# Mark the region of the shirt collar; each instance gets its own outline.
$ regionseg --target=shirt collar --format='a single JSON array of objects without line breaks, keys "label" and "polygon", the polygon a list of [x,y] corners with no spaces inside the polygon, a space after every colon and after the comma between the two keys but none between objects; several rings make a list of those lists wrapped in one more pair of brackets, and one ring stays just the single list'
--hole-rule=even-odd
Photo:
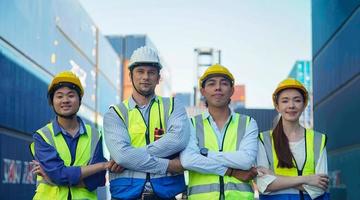
[{"label": "shirt collar", "polygon": [[[129,109],[131,110],[135,108],[137,104],[135,100],[134,100],[132,96],[131,96],[128,101]],[[159,100],[158,101],[158,97],[157,95],[153,95],[150,100],[148,105],[145,105],[145,107],[149,105],[150,105],[151,102],[154,101],[158,102]]]},{"label": "shirt collar", "polygon": [[[203,119],[212,119],[210,120],[214,121],[208,110],[206,110],[203,114]],[[236,119],[235,118],[236,113],[229,107],[230,111],[230,116],[232,116],[232,120]]]},{"label": "shirt collar", "polygon": [[[56,137],[59,133],[68,134],[59,124],[57,120],[57,117],[55,117],[55,120],[54,118],[52,125],[53,123],[53,128],[54,134]],[[85,133],[86,133],[85,125],[84,124],[83,120],[79,117],[77,115],[77,119],[80,124],[79,134],[81,135]]]}]

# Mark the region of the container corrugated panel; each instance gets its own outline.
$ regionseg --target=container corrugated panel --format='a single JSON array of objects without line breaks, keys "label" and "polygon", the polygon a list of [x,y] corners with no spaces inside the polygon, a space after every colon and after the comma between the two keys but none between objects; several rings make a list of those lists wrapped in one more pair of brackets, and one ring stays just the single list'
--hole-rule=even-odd
[{"label": "container corrugated panel", "polygon": [[2,94],[2,98],[0,98],[0,105],[2,105],[0,109],[0,126],[6,127],[23,132],[30,133],[34,132],[53,117],[52,112],[48,104],[47,97],[47,84],[40,80],[32,74],[7,58],[0,51],[0,94]]},{"label": "container corrugated panel", "polygon": [[348,17],[355,11],[360,4],[360,0],[345,0],[347,1],[339,0],[334,0],[330,1],[326,0],[317,0],[312,2],[312,18],[313,46],[312,50],[313,54],[317,54],[318,52],[337,30],[340,25],[345,22]]},{"label": "container corrugated panel", "polygon": [[100,73],[98,77],[98,81],[97,90],[98,94],[97,94],[99,98],[98,99],[97,105],[98,107],[98,112],[102,114],[103,116],[108,110],[110,105],[117,104],[119,103],[116,98],[117,94],[117,90],[115,90],[110,82],[101,74]]},{"label": "container corrugated panel", "polygon": [[[360,53],[360,16],[359,1],[325,1],[312,1],[313,5],[312,19],[313,21],[313,52],[314,56],[313,60],[314,100],[314,129],[321,132],[325,132],[328,136],[327,146],[328,154],[328,161],[330,180],[330,190],[332,199],[358,199],[358,193],[360,186],[356,177],[359,177],[358,170],[353,170],[360,168],[359,156],[360,134],[358,134],[358,127],[360,108],[360,61],[359,57]],[[333,35],[330,41],[324,46],[324,42],[329,39],[330,35]],[[321,52],[317,52],[320,47]],[[346,23],[342,22],[346,19]],[[353,11],[356,7],[356,12]],[[337,30],[334,35],[334,30]]]},{"label": "container corrugated panel", "polygon": [[[53,41],[54,37],[49,37],[54,34],[56,30],[55,21],[55,12],[51,8],[55,8],[56,1],[38,1],[25,2],[17,1],[0,1],[0,37],[3,37],[7,41],[17,47],[21,51],[28,55],[32,54],[31,57],[39,63],[46,65],[49,63],[49,57],[50,49],[54,49]],[[31,21],[37,23],[29,23],[30,18]]]},{"label": "container corrugated panel", "polygon": [[[67,0],[62,0],[60,1],[56,1],[55,6],[51,10],[54,14],[58,21],[53,20],[52,26],[57,27],[58,30],[67,37],[72,44],[76,46],[76,48],[83,52],[87,58],[91,60],[92,64],[96,63],[95,62],[96,55],[93,54],[93,50],[96,46],[95,39],[96,41],[96,26],[85,10],[84,10],[79,1]],[[44,7],[44,10],[50,8],[52,7]],[[41,4],[42,0],[38,3]]]},{"label": "container corrugated panel", "polygon": [[314,109],[314,124],[315,129],[319,131],[323,131],[328,134],[328,149],[332,150],[335,149],[360,143],[360,135],[358,131],[358,122],[360,122],[360,115],[359,117],[360,109],[360,74],[357,79],[348,84],[348,86],[336,91],[331,97],[327,99]]},{"label": "container corrugated panel", "polygon": [[260,132],[264,131],[269,130],[272,128],[272,124],[274,119],[277,115],[277,112],[273,109],[236,109],[235,112],[247,115],[255,119],[256,121]]},{"label": "container corrugated panel", "polygon": [[328,154],[328,165],[330,166],[329,170],[330,180],[331,180],[330,185],[330,192],[332,200],[352,200],[359,199],[359,195],[357,191],[359,191],[358,177],[360,177],[359,171],[360,167],[360,160],[359,162],[360,154],[360,148],[351,148],[344,151],[330,152]]},{"label": "container corrugated panel", "polygon": [[[315,107],[321,101],[329,95],[335,90],[340,87],[355,76],[355,75],[360,73],[360,56],[359,58],[360,50],[360,10],[360,9],[353,15],[342,29],[336,36],[322,51],[313,61],[314,93],[314,103]],[[323,23],[329,22],[327,21]]]},{"label": "container corrugated panel", "polygon": [[32,159],[29,149],[28,145],[30,144],[29,138],[32,138],[28,135],[27,139],[23,138],[12,137],[4,134],[4,130],[0,132],[0,149],[1,175],[0,194],[0,198],[5,200],[10,199],[14,199],[29,200],[33,197],[35,190],[35,177],[31,171],[32,167],[29,163]]},{"label": "container corrugated panel", "polygon": [[[118,52],[115,52],[107,38],[101,36],[99,39],[99,59],[98,63],[99,69],[108,79],[112,84],[117,93],[118,89],[119,91],[119,85],[116,83],[120,83],[122,79],[120,79],[122,72],[120,71],[120,67],[121,61],[120,63],[120,58],[117,53]],[[114,103],[115,101],[115,97],[113,97],[114,99]]]}]

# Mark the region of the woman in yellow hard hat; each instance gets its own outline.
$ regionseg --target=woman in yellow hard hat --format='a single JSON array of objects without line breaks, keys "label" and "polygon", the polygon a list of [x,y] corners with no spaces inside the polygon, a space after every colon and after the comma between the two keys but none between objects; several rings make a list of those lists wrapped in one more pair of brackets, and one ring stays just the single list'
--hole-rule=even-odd
[{"label": "woman in yellow hard hat", "polygon": [[308,93],[305,87],[299,81],[289,78],[281,82],[275,90],[272,97],[275,108],[281,116],[273,130],[260,133],[260,139],[257,159],[258,171],[257,183],[260,194],[260,199],[328,199],[328,195],[326,192],[329,182],[327,171],[326,135],[304,127],[299,123],[299,119],[308,102]]}]

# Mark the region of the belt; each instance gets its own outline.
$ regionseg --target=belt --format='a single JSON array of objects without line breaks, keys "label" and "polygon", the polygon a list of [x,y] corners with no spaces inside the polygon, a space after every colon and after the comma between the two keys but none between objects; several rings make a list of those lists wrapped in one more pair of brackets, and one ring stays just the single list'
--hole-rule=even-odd
[{"label": "belt", "polygon": [[[163,199],[159,197],[154,193],[143,192],[141,198],[138,200],[163,200]],[[176,200],[176,198],[174,197],[172,198],[168,199],[170,200]]]},{"label": "belt", "polygon": [[[151,193],[144,193],[146,192],[142,193],[141,197],[136,200],[165,200],[163,199],[159,197],[155,195],[157,194]],[[176,200],[176,199],[174,196],[173,198],[167,199],[166,200]],[[112,197],[111,200],[121,200],[119,199]]]},{"label": "belt", "polygon": [[143,192],[140,199],[138,200],[159,200],[161,199],[157,197],[155,193],[151,192],[150,193],[148,192]]}]

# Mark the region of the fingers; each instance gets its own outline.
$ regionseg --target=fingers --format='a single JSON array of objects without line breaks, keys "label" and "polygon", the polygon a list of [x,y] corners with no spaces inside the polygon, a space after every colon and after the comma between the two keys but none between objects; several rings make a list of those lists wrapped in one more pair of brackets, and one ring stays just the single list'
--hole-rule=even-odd
[{"label": "fingers", "polygon": [[273,175],[273,172],[270,170],[266,168],[262,167],[257,167],[257,172],[259,175],[260,176],[267,175],[265,174]]},{"label": "fingers", "polygon": [[118,165],[115,163],[108,169],[112,172],[116,172],[117,170],[120,166],[121,165]]},{"label": "fingers", "polygon": [[41,165],[37,165],[32,169],[32,173],[37,174],[35,175],[43,176],[43,172],[41,167],[39,166]]},{"label": "fingers", "polygon": [[115,163],[113,160],[109,160],[111,161],[108,161],[107,165],[107,169],[110,170],[113,166]]},{"label": "fingers", "polygon": [[31,165],[32,163],[33,167],[31,171],[33,173],[37,175],[41,175],[41,167],[39,162],[35,160],[32,160]]},{"label": "fingers", "polygon": [[254,167],[253,166],[250,170],[254,178],[255,177],[258,175],[258,172],[256,168]]},{"label": "fingers", "polygon": [[257,170],[258,174],[261,175],[265,175],[266,173],[262,167],[258,167]]},{"label": "fingers", "polygon": [[327,190],[328,186],[329,180],[328,176],[325,174],[316,174],[318,175],[313,175],[309,176],[309,179],[308,184],[311,185],[318,187],[323,190]]},{"label": "fingers", "polygon": [[320,176],[319,184],[320,188],[324,190],[327,190],[329,181],[329,178],[326,176],[322,176],[321,178]]},{"label": "fingers", "polygon": [[118,165],[114,171],[116,173],[120,173],[125,169],[119,165]]},{"label": "fingers", "polygon": [[108,168],[107,168],[110,172],[117,173],[121,173],[124,169],[121,165],[117,164],[114,160],[110,160],[108,163]]}]

